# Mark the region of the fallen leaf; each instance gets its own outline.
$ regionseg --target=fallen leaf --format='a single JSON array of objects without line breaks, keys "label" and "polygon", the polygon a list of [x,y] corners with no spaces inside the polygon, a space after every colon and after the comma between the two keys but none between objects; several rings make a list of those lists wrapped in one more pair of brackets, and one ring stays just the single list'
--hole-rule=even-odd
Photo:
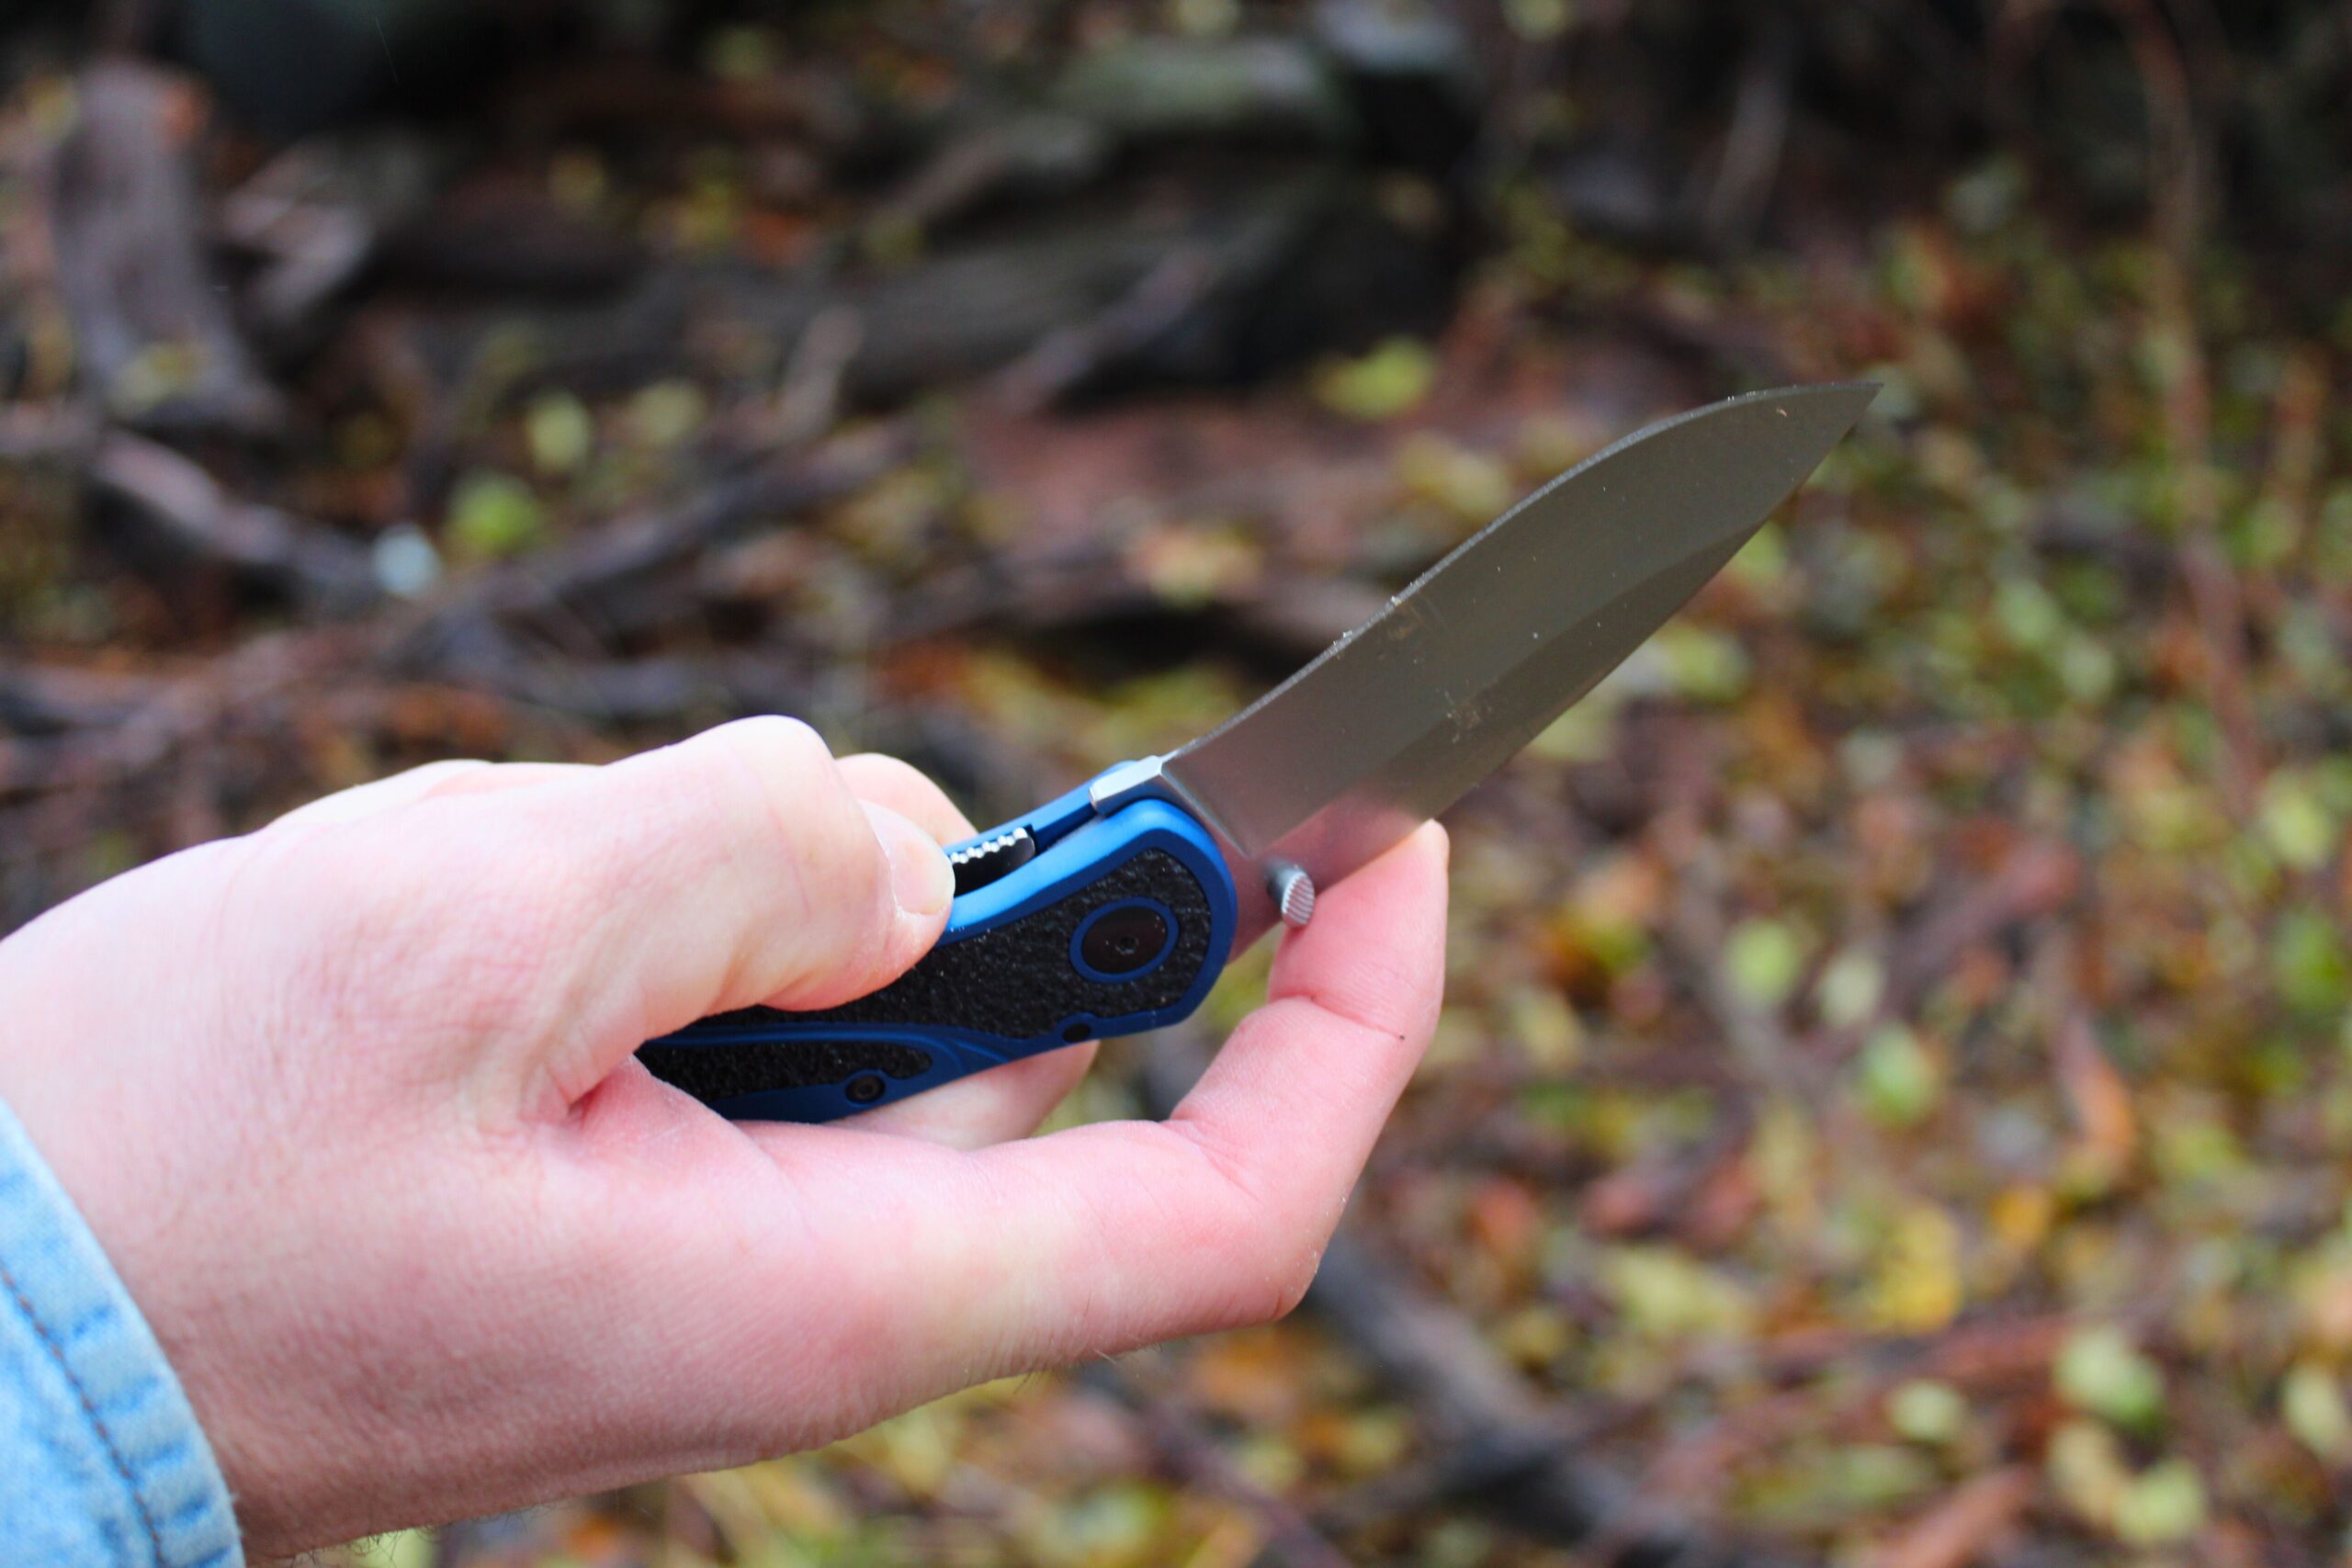
[{"label": "fallen leaf", "polygon": [[2119,1179],[2128,1167],[2138,1146],[2138,1127],[2130,1089],[2098,1041],[2086,1016],[2077,1011],[2067,1018],[2058,1031],[2056,1062],[2061,1082],[2080,1134],[2075,1156],[2085,1173],[2103,1186]]},{"label": "fallen leaf", "polygon": [[2028,1467],[2013,1466],[1968,1481],[1910,1524],[1866,1561],[1870,1568],[1965,1568],[1979,1562],[2011,1533],[2035,1491],[2035,1476]]}]

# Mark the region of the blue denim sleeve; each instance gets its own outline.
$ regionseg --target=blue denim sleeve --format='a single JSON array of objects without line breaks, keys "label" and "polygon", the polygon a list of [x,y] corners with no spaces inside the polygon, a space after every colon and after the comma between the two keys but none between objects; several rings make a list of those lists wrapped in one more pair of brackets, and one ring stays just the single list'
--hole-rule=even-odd
[{"label": "blue denim sleeve", "polygon": [[228,1492],[206,1438],[157,1341],[72,1203],[7,1107],[0,1104],[0,1560],[58,1568],[239,1568],[243,1556]]}]

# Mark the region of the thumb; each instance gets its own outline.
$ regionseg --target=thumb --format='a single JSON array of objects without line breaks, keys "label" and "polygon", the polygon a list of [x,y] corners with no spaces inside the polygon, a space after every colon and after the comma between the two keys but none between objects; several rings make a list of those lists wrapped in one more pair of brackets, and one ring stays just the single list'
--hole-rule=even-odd
[{"label": "thumb", "polygon": [[435,865],[426,897],[448,929],[435,943],[442,984],[470,1003],[493,1063],[520,1076],[526,1111],[560,1114],[648,1040],[712,1013],[763,1003],[797,1010],[829,1006],[868,993],[901,974],[938,939],[953,893],[953,874],[935,841],[904,815],[858,799],[821,740],[804,723],[772,716],[732,723],[666,749],[525,787],[432,797],[372,820]]}]

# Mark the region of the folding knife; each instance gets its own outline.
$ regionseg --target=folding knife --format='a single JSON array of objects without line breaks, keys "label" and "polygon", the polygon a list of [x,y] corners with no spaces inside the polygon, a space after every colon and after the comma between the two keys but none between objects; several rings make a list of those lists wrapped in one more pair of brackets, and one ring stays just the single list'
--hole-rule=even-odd
[{"label": "folding knife", "polygon": [[1594,687],[1716,573],[1858,421],[1876,388],[1847,383],[1765,392],[1729,400],[1637,432],[1557,477],[1450,554],[1373,617],[1238,716],[1170,755],[1116,765],[1060,798],[949,850],[957,885],[944,936],[910,971],[869,997],[819,1012],[753,1008],[717,1015],[639,1048],[648,1069],[730,1118],[820,1122],[855,1113],[1041,1051],[1170,1024],[1196,1010],[1227,962],[1276,923],[1306,924],[1317,896],[1453,803]]}]

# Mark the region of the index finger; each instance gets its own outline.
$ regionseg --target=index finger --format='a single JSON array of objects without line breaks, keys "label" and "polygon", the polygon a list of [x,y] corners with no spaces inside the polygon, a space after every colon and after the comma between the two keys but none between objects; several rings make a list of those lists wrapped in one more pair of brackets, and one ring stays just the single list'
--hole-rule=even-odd
[{"label": "index finger", "polygon": [[1310,926],[1287,935],[1273,964],[1267,1004],[1240,1023],[1200,1081],[1165,1123],[1103,1123],[988,1152],[1046,1201],[1082,1194],[1054,1276],[1062,1288],[1031,1294],[1025,1338],[1039,1365],[1283,1316],[1303,1297],[1379,1133],[1422,1058],[1435,1027],[1443,988],[1447,840],[1432,823],[1329,892]]},{"label": "index finger", "polygon": [[855,1300],[870,1342],[891,1347],[888,1367],[869,1370],[910,1403],[974,1381],[1283,1315],[1302,1297],[1378,1133],[1421,1058],[1434,1028],[1443,978],[1446,839],[1431,825],[1329,892],[1308,928],[1287,936],[1274,965],[1268,1004],[1246,1020],[1169,1122],[1097,1123],[959,1156],[850,1145],[830,1129],[743,1127],[777,1161],[801,1200],[799,1220],[862,1230],[887,1212],[893,1247],[857,1247],[847,1230],[820,1253],[856,1258],[855,1279],[841,1280],[842,1299]]}]

